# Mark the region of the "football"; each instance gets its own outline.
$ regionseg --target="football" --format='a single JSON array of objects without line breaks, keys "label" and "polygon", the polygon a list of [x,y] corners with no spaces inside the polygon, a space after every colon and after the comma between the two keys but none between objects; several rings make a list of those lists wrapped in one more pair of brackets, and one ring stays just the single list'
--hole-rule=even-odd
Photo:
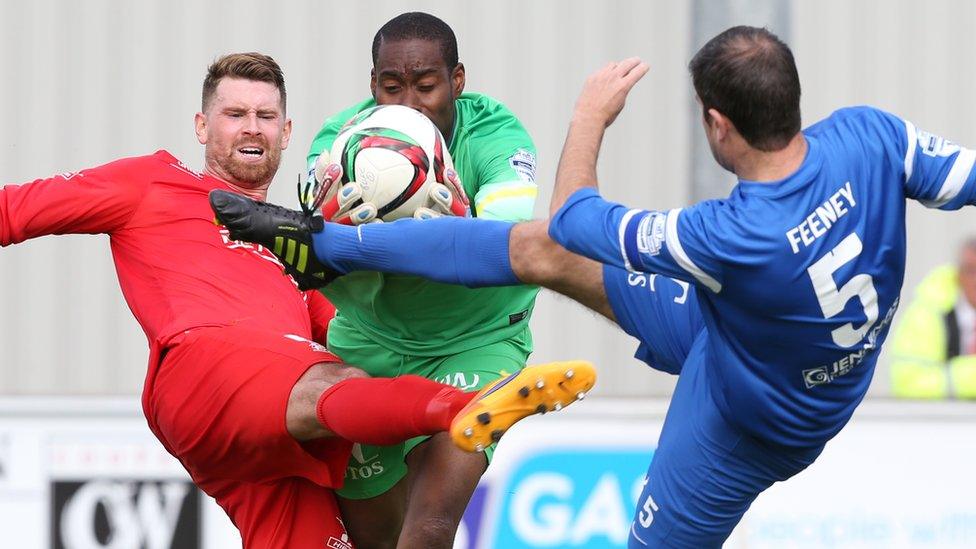
[{"label": "football", "polygon": [[429,206],[431,187],[437,183],[446,184],[444,170],[454,165],[439,129],[424,115],[413,109],[398,105],[379,105],[360,112],[351,119],[339,133],[330,151],[330,159],[343,167],[342,185],[355,181],[361,190],[361,196],[344,210],[354,210],[360,203],[371,203],[376,209],[376,218],[387,221],[413,216],[418,209]]}]

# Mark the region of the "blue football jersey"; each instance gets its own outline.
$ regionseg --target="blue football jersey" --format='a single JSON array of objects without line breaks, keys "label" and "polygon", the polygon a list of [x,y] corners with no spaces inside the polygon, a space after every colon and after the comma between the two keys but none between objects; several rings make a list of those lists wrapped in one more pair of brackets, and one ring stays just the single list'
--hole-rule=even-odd
[{"label": "blue football jersey", "polygon": [[896,309],[904,275],[906,197],[948,211],[974,202],[974,151],[915,128],[910,122],[868,106],[841,110],[804,131],[808,148],[803,164],[790,176],[777,182],[740,181],[727,199],[705,201],[687,208],[664,211],[633,210],[604,200],[591,188],[576,192],[550,223],[550,235],[571,251],[634,271],[659,273],[696,284],[708,339],[705,351],[688,359],[705,361],[711,393],[723,415],[732,423],[775,444],[798,446],[820,445],[841,429],[867,391],[878,355]]}]

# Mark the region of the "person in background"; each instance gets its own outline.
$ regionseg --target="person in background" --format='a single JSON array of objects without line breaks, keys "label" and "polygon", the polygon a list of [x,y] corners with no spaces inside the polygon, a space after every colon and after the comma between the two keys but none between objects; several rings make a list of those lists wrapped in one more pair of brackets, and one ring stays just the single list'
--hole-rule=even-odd
[{"label": "person in background", "polygon": [[915,290],[914,298],[903,314],[893,338],[893,356],[891,368],[892,393],[898,398],[917,399],[976,399],[976,237],[970,237],[960,246],[957,264],[940,266],[930,272]]}]

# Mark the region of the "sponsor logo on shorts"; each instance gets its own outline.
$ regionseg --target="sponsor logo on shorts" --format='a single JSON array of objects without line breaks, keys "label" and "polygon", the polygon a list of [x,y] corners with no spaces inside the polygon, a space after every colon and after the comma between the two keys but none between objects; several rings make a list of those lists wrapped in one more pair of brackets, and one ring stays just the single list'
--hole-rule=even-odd
[{"label": "sponsor logo on shorts", "polygon": [[645,476],[642,485],[642,495],[646,493],[646,498],[643,499],[643,504],[639,509],[637,515],[637,519],[632,527],[631,534],[645,545],[648,543],[641,539],[637,534],[635,529],[638,522],[643,529],[649,528],[654,519],[654,513],[660,510],[658,505],[647,489],[649,477]]},{"label": "sponsor logo on shorts", "polygon": [[58,549],[110,547],[199,549],[202,532],[200,513],[200,492],[187,480],[130,480],[101,478],[84,481],[53,481],[51,488],[51,547]]},{"label": "sponsor logo on shorts", "polygon": [[453,372],[440,377],[435,378],[434,381],[444,384],[453,386],[463,391],[470,390],[480,385],[480,376],[477,374],[470,374],[463,372]]},{"label": "sponsor logo on shorts", "polygon": [[337,522],[341,525],[343,532],[339,538],[331,536],[326,543],[326,547],[330,549],[353,549],[353,546],[350,541],[343,522],[340,517],[336,517]]},{"label": "sponsor logo on shorts", "polygon": [[79,177],[83,177],[85,175],[79,172],[61,172],[63,173],[57,174],[57,176],[62,178],[67,181],[77,176]]},{"label": "sponsor logo on shorts", "polygon": [[347,465],[346,478],[352,480],[357,480],[366,479],[385,473],[385,468],[379,459],[379,454],[375,454],[368,456],[364,454],[363,447],[359,444],[354,444],[351,453],[351,457],[359,464],[351,462]]},{"label": "sponsor logo on shorts", "polygon": [[509,325],[512,325],[525,319],[528,315],[528,309],[520,312],[509,315]]},{"label": "sponsor logo on shorts", "polygon": [[665,228],[666,214],[659,212],[653,212],[646,215],[640,222],[637,229],[637,244],[639,252],[643,254],[654,256],[658,255],[665,238]]},{"label": "sponsor logo on shorts", "polygon": [[514,155],[509,158],[510,165],[522,180],[529,183],[535,183],[536,161],[536,156],[531,152],[524,149],[519,149]]},{"label": "sponsor logo on shorts", "polygon": [[[657,292],[656,281],[660,275],[634,272],[628,272],[628,282],[629,286],[634,287],[648,288],[649,292]],[[682,289],[681,295],[675,296],[672,301],[677,304],[686,304],[690,288],[690,284],[686,282],[668,277],[663,278],[668,280],[667,284],[674,283]]]}]

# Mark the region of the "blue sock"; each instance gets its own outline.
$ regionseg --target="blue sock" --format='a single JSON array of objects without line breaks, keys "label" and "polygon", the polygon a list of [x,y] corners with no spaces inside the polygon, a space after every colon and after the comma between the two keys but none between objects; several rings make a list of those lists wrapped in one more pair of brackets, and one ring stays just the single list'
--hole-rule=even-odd
[{"label": "blue sock", "polygon": [[343,273],[360,270],[377,271],[418,276],[438,282],[475,287],[502,286],[521,284],[512,270],[509,258],[509,234],[514,224],[508,222],[454,217],[444,217],[428,220],[402,219],[394,222],[362,225],[357,227],[327,223],[321,232],[313,234],[314,252],[321,262]]}]

